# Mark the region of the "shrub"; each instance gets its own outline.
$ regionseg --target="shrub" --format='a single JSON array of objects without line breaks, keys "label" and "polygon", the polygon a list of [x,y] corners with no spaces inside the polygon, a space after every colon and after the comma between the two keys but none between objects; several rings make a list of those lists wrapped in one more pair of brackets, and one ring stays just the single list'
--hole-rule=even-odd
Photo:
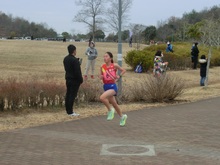
[{"label": "shrub", "polygon": [[83,102],[95,102],[99,101],[99,98],[103,91],[102,86],[102,84],[100,80],[99,80],[93,79],[95,80],[88,80],[83,83],[80,88],[78,94],[77,101],[78,103]]},{"label": "shrub", "polygon": [[133,50],[129,52],[128,52],[126,56],[125,55],[124,59],[126,63],[127,64],[133,69],[131,70],[135,70],[135,67],[140,63],[142,63],[143,71],[145,71],[145,72],[151,68],[152,68],[153,64],[153,56],[146,52],[147,51],[139,50]]},{"label": "shrub", "polygon": [[213,59],[212,57],[211,66],[220,66],[220,57],[214,57]]},{"label": "shrub", "polygon": [[130,84],[126,84],[126,81],[124,84],[125,88],[123,88],[122,94],[119,98],[119,100],[127,102],[147,101],[146,98],[146,91],[147,93],[145,85],[142,80],[144,79],[142,78],[137,81]]},{"label": "shrub", "polygon": [[[25,108],[27,107],[32,108],[36,108],[57,107],[64,106],[65,102],[65,96],[66,88],[64,84],[59,83],[55,80],[51,79],[44,80],[33,78],[35,79],[29,79],[21,81],[16,78],[10,78],[6,80],[0,80],[0,110],[15,110],[19,108]],[[98,80],[88,80],[83,83],[80,87],[77,97],[75,101],[79,106],[80,103],[95,102],[99,101],[100,96],[103,91],[102,87],[101,89],[102,83]]]},{"label": "shrub", "polygon": [[184,87],[184,83],[183,82],[180,78],[168,75],[167,73],[166,75],[159,77],[156,78],[152,76],[147,79],[149,80],[145,81],[146,87],[148,91],[147,94],[147,98],[154,102],[167,102],[172,101],[183,92]]},{"label": "shrub", "polygon": [[62,84],[58,84],[57,82],[50,81],[40,82],[42,81],[31,80],[19,81],[18,79],[14,78],[10,78],[6,80],[0,80],[0,98],[1,110],[11,109],[14,110],[19,108],[28,107],[36,107],[57,106],[62,106],[64,100],[65,88]]},{"label": "shrub", "polygon": [[137,81],[139,82],[135,82],[126,88],[126,89],[122,94],[122,98],[128,99],[123,101],[137,101],[156,102],[167,102],[172,101],[183,92],[184,87],[184,83],[181,79],[177,77],[171,76],[167,74],[167,75],[156,78],[151,75],[142,78]]},{"label": "shrub", "polygon": [[[166,50],[166,44],[154,45],[153,45],[146,47],[142,50],[133,50],[127,53],[127,54],[124,58],[125,62],[134,70],[137,65],[142,61],[143,65],[144,71],[146,71],[153,67],[153,59],[155,54],[157,50],[161,50],[163,52],[164,56],[163,60],[169,62],[169,66],[168,67],[172,70],[183,70],[189,68],[191,68],[192,65],[191,60],[191,49],[192,45],[189,43],[180,42],[182,43],[173,43],[174,53],[167,53]],[[212,50],[211,66],[220,66],[220,55],[219,50],[215,47],[213,47]],[[200,45],[199,48],[200,52],[199,54],[200,56],[204,54],[207,58],[208,56],[209,48],[203,45]]]},{"label": "shrub", "polygon": [[26,85],[22,83],[17,81],[18,80],[14,78],[10,78],[6,81],[1,81],[0,84],[0,96],[1,100],[5,100],[3,99],[7,98],[7,100],[10,104],[10,108],[13,109],[17,107],[24,96],[25,95],[25,91],[24,91],[27,87]]},{"label": "shrub", "polygon": [[[24,81],[19,81],[15,78],[11,78],[7,80],[0,80],[0,109],[3,110],[10,109],[14,110],[19,108],[32,107],[38,108],[64,106],[64,101],[66,89],[64,84],[60,84],[53,80],[41,81],[34,80]],[[182,93],[184,87],[182,79],[168,75],[163,76],[156,78],[151,75],[147,75],[130,84],[125,84],[126,88],[123,88],[122,95],[120,95],[120,99],[127,102],[145,101],[148,102],[158,102],[171,101],[175,99],[176,97]],[[83,83],[80,88],[78,94],[76,101],[78,104],[90,102],[99,102],[99,98],[103,91],[101,80],[88,80]]]},{"label": "shrub", "polygon": [[190,57],[179,56],[174,53],[165,53],[163,60],[166,61],[168,61],[169,62],[168,67],[172,70],[185,70],[187,68],[191,68],[192,63],[191,62],[191,57],[189,58]]}]

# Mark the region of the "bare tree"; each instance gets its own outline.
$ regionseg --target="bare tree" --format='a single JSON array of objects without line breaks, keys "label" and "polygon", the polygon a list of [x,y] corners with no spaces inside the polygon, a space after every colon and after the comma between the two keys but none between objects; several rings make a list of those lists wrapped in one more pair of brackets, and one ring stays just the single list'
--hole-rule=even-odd
[{"label": "bare tree", "polygon": [[182,26],[180,28],[180,36],[182,37],[180,37],[182,41],[185,41],[187,37],[187,31],[189,24],[188,25],[187,21],[184,20],[181,22]]},{"label": "bare tree", "polygon": [[86,24],[92,32],[93,36],[93,41],[95,38],[95,32],[97,29],[97,27],[103,23],[104,23],[104,19],[102,17],[104,13],[104,6],[105,0],[77,0],[76,3],[76,5],[83,7],[82,8],[77,14],[74,18],[75,23],[76,22],[80,22]]},{"label": "bare tree", "polygon": [[168,23],[168,21],[158,21],[157,24],[157,29],[156,36],[159,40],[166,41],[169,36],[170,35],[174,32],[173,31],[170,27]]},{"label": "bare tree", "polygon": [[144,41],[144,37],[143,33],[146,28],[146,27],[145,25],[137,24],[130,24],[130,28],[132,32],[133,36],[132,34],[134,42],[137,43],[137,50],[141,49],[140,48],[140,44]]},{"label": "bare tree", "polygon": [[[119,28],[118,26],[119,18],[119,7],[118,0],[114,0],[110,1],[110,6],[107,10],[106,15],[106,21],[108,24],[110,29],[111,29],[116,32],[118,32]],[[129,12],[130,7],[131,9],[132,1],[134,0],[122,0],[122,30],[128,20],[129,14],[128,14]]]}]

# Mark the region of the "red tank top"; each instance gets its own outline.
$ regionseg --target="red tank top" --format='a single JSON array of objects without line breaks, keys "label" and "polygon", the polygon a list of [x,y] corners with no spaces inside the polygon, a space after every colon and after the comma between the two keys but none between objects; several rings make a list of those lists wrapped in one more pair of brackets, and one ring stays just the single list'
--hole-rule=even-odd
[{"label": "red tank top", "polygon": [[116,77],[116,73],[117,69],[115,69],[113,62],[108,68],[106,64],[104,64],[103,63],[102,68],[103,82],[105,84],[114,84],[115,82]]}]

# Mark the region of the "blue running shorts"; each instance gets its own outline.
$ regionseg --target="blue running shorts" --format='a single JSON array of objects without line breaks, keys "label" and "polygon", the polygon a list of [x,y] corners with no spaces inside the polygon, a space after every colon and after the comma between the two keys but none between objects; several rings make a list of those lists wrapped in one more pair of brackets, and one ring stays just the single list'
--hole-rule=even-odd
[{"label": "blue running shorts", "polygon": [[106,91],[112,89],[116,92],[117,95],[118,89],[116,84],[105,84],[103,85],[104,91]]}]

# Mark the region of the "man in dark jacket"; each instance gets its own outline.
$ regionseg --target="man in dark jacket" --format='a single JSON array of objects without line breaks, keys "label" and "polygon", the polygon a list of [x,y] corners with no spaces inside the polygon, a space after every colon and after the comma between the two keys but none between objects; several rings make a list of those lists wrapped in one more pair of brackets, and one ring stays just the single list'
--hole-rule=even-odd
[{"label": "man in dark jacket", "polygon": [[69,55],[66,56],[63,61],[65,71],[66,87],[67,89],[65,101],[65,105],[67,114],[71,116],[78,116],[80,115],[74,112],[73,113],[73,108],[74,102],[78,92],[79,88],[83,81],[80,64],[79,59],[75,57],[76,55],[76,48],[74,45],[70,45],[66,48],[68,49]]},{"label": "man in dark jacket", "polygon": [[193,69],[197,69],[198,60],[199,50],[197,46],[199,44],[196,42],[193,47],[192,50],[191,54],[193,59],[192,62],[193,60]]}]

